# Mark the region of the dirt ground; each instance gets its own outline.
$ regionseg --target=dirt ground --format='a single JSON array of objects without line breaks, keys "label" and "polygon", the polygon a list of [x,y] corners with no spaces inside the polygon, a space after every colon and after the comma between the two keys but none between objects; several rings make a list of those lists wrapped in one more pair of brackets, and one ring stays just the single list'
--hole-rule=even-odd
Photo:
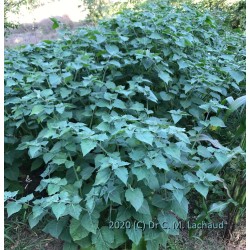
[{"label": "dirt ground", "polygon": [[18,14],[13,13],[8,16],[8,20],[15,23],[18,23],[19,25],[17,29],[10,30],[4,37],[4,44],[5,48],[11,48],[19,45],[28,44],[35,44],[43,40],[53,40],[58,38],[58,34],[57,30],[53,30],[52,27],[53,23],[50,19],[51,17],[55,18],[70,29],[74,29],[80,26],[86,25],[86,19],[88,13],[83,5],[81,0],[53,0],[55,1],[48,0],[44,0],[42,5],[32,8],[28,8],[24,6],[20,10]]},{"label": "dirt ground", "polygon": [[242,221],[237,225],[236,226],[231,238],[229,240],[223,239],[223,231],[217,230],[211,230],[207,231],[202,241],[200,239],[190,238],[188,236],[187,232],[186,232],[178,237],[177,236],[177,241],[182,244],[181,245],[180,250],[246,250],[246,228],[245,221],[243,218]]},{"label": "dirt ground", "polygon": [[[197,238],[189,238],[187,232],[183,232],[178,236],[171,238],[171,245],[164,249],[169,250],[246,250],[246,240],[245,225],[244,220],[238,225],[237,225],[231,239],[228,241],[222,239],[220,231],[211,231],[207,233],[205,237],[201,240]],[[5,249],[8,250],[42,250],[63,250],[63,242],[52,237],[45,233],[41,232],[41,229],[29,229],[26,223],[16,222],[16,223],[12,221],[9,225],[12,225],[8,231],[8,221],[7,226],[5,225],[6,230],[5,234],[9,236],[11,240],[5,238]]]},{"label": "dirt ground", "polygon": [[[31,24],[21,24],[17,29],[11,30],[9,34],[4,38],[4,47],[7,48],[12,48],[20,45],[33,44],[39,43],[40,41],[47,40],[54,40],[58,38],[58,31],[53,29],[52,28],[53,22],[48,18],[43,20],[42,21]],[[89,25],[83,21],[77,22],[72,22],[69,18],[67,15],[61,17],[59,16],[54,17],[58,20],[68,28],[72,30],[76,29],[77,27]]]}]

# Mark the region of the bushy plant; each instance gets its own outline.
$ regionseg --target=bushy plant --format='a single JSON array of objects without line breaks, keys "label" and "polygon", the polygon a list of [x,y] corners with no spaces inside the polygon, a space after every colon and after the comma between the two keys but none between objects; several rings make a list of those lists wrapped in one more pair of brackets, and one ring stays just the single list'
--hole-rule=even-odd
[{"label": "bushy plant", "polygon": [[[245,37],[229,32],[209,14],[187,7],[174,8],[163,2],[146,5],[133,11],[127,10],[111,20],[101,22],[97,28],[79,30],[74,36],[65,32],[63,40],[54,42],[48,41],[5,52],[5,181],[6,187],[5,198],[8,217],[24,208],[30,212],[29,223],[32,228],[45,218],[50,219],[43,231],[65,241],[64,249],[77,249],[78,244],[84,249],[118,249],[126,244],[127,248],[146,245],[146,249],[158,249],[159,245],[166,245],[168,235],[178,235],[178,219],[185,220],[190,219],[190,203],[194,197],[202,197],[204,207],[197,219],[209,220],[211,214],[223,212],[229,204],[237,205],[227,188],[227,184],[220,175],[227,163],[240,157],[245,157],[241,147],[225,147],[220,135],[225,128],[224,118],[228,109],[225,99],[230,96],[235,99],[243,94],[245,81]],[[27,191],[33,183],[33,191]]]}]

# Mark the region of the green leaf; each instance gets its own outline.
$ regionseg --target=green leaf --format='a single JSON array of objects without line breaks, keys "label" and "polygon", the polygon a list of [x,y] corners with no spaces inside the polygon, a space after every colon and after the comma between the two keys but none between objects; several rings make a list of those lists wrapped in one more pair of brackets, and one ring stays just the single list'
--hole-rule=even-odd
[{"label": "green leaf", "polygon": [[53,22],[52,29],[56,29],[60,26],[58,20],[55,18],[51,18],[49,19]]},{"label": "green leaf", "polygon": [[174,119],[174,124],[175,124],[183,117],[181,115],[175,114],[171,114],[173,121]]},{"label": "green leaf", "polygon": [[120,167],[116,169],[115,168],[114,172],[117,177],[126,185],[127,185],[128,175],[128,170],[124,167]]},{"label": "green leaf", "polygon": [[111,174],[110,169],[106,168],[102,170],[101,170],[97,173],[94,185],[106,184],[106,183],[109,179]]},{"label": "green leaf", "polygon": [[56,193],[60,190],[60,186],[56,184],[50,184],[52,183],[48,184],[47,190],[49,195],[52,195]]},{"label": "green leaf", "polygon": [[61,103],[56,105],[55,104],[56,111],[61,114],[65,111],[65,107],[63,103]]},{"label": "green leaf", "polygon": [[244,105],[246,105],[246,95],[242,96],[231,102],[229,108],[232,112],[235,111],[240,107]]},{"label": "green leaf", "polygon": [[63,246],[63,250],[78,250],[78,245],[74,243],[72,243],[64,242]]},{"label": "green leaf", "polygon": [[180,160],[180,155],[181,155],[179,147],[175,144],[171,143],[168,147],[164,148],[165,153],[170,156],[180,161],[181,159]]},{"label": "green leaf", "polygon": [[231,101],[229,96],[227,99],[227,100],[229,103],[230,104],[225,116],[224,119],[226,121],[229,115],[233,112],[237,110],[237,109],[246,105],[246,95],[240,97],[235,100],[231,97]]},{"label": "green leaf", "polygon": [[184,186],[172,179],[171,178],[170,182],[173,186],[174,187],[177,189],[184,189]]},{"label": "green leaf", "polygon": [[17,83],[12,79],[7,79],[7,81],[5,82],[7,82],[6,86],[10,86],[8,87],[15,86]]},{"label": "green leaf", "polygon": [[178,190],[173,190],[173,194],[178,201],[180,204],[184,196],[184,192],[181,190],[176,189]]},{"label": "green leaf", "polygon": [[162,184],[162,188],[170,190],[173,190],[171,191],[175,190],[175,189],[171,183],[167,183],[163,185]]},{"label": "green leaf", "polygon": [[184,69],[188,67],[189,66],[185,61],[181,60],[177,61],[177,62],[179,66],[179,69]]},{"label": "green leaf", "polygon": [[86,202],[86,207],[89,212],[93,212],[93,210],[95,206],[95,198],[93,197],[89,198],[88,198]]},{"label": "green leaf", "polygon": [[184,196],[181,201],[182,202],[177,201],[177,200],[174,196],[170,204],[170,207],[171,209],[174,213],[175,214],[180,218],[184,220],[188,219],[187,218],[188,212],[189,211],[188,208],[189,203],[185,196]]},{"label": "green leaf", "polygon": [[145,157],[146,151],[143,149],[137,149],[133,150],[133,151],[129,153],[129,155],[132,160],[137,161],[141,160]]},{"label": "green leaf", "polygon": [[54,93],[51,89],[45,89],[41,91],[41,96],[46,97],[52,96]]},{"label": "green leaf", "polygon": [[228,154],[227,154],[220,152],[215,152],[214,155],[218,161],[221,165],[222,166],[223,166],[232,159],[231,158]]},{"label": "green leaf", "polygon": [[209,122],[212,126],[219,127],[226,127],[223,121],[223,120],[220,119],[220,118],[213,116],[214,117],[210,117],[210,121]]},{"label": "green leaf", "polygon": [[153,33],[149,36],[149,38],[157,40],[162,39],[162,37],[159,33],[155,32]]},{"label": "green leaf", "polygon": [[41,147],[39,146],[30,146],[29,149],[28,153],[30,157],[30,158],[34,158],[40,155],[41,151],[40,153]]},{"label": "green leaf", "polygon": [[[66,168],[70,168],[74,166],[74,163],[75,162],[71,161],[66,160],[65,163]],[[54,162],[54,161],[53,160],[53,162]]]},{"label": "green leaf", "polygon": [[68,214],[69,214],[74,218],[77,220],[78,220],[83,209],[79,204],[69,204],[66,209]]},{"label": "green leaf", "polygon": [[179,235],[179,231],[177,227],[178,223],[178,222],[175,216],[169,213],[167,213],[162,211],[158,214],[157,218],[159,222],[161,227],[167,234],[172,235]]},{"label": "green leaf", "polygon": [[206,197],[208,193],[209,188],[203,184],[201,183],[195,183],[194,186],[195,189],[206,198]]},{"label": "green leaf", "polygon": [[113,104],[113,107],[119,108],[120,109],[124,109],[122,110],[126,109],[125,103],[122,101],[118,99],[116,99]]},{"label": "green leaf", "polygon": [[133,189],[127,189],[125,193],[126,200],[131,203],[131,204],[135,209],[137,211],[140,209],[143,203],[144,199],[143,194],[140,188],[134,188],[136,189],[131,190]]},{"label": "green leaf", "polygon": [[152,160],[152,164],[156,166],[157,168],[167,170],[165,171],[169,171],[169,167],[168,166],[165,158],[160,154],[158,154],[157,157]]},{"label": "green leaf", "polygon": [[221,212],[225,209],[226,209],[229,204],[228,202],[223,202],[219,201],[219,202],[211,204],[211,205],[208,212],[210,213],[217,212],[215,213]]},{"label": "green leaf", "polygon": [[109,193],[109,198],[111,201],[116,203],[122,205],[121,199],[121,195],[119,191],[120,190],[115,189],[115,190]]},{"label": "green leaf", "polygon": [[45,109],[44,105],[37,105],[33,106],[30,116],[31,115],[35,115],[39,114],[44,111],[44,107]]},{"label": "green leaf", "polygon": [[216,181],[220,181],[222,179],[220,178],[219,177],[214,175],[210,173],[206,173],[205,175],[205,179],[208,181],[212,182]]},{"label": "green leaf", "polygon": [[16,200],[20,203],[26,203],[32,200],[33,198],[34,200],[34,195],[33,194],[29,194],[29,195],[23,197],[18,200]]},{"label": "green leaf", "polygon": [[71,221],[69,229],[70,233],[71,236],[74,241],[83,239],[84,238],[88,236],[89,232],[90,231],[88,231],[82,226],[81,221],[77,220],[73,218]]},{"label": "green leaf", "polygon": [[154,61],[152,59],[148,58],[143,58],[142,61],[142,63],[145,69],[148,70],[154,63]]},{"label": "green leaf", "polygon": [[18,167],[12,166],[11,168],[7,168],[4,170],[4,174],[5,178],[6,178],[13,181],[18,181],[18,179],[20,171]]},{"label": "green leaf", "polygon": [[52,212],[53,212],[57,219],[58,220],[64,213],[66,209],[66,205],[60,202],[61,203],[55,203],[51,205]]},{"label": "green leaf", "polygon": [[197,151],[200,156],[207,158],[211,158],[212,156],[212,155],[208,150],[206,147],[199,145],[197,149],[199,149]]},{"label": "green leaf", "polygon": [[159,232],[160,234],[159,228],[157,229],[150,228],[146,228],[144,232],[144,239],[147,241],[151,241],[158,238],[159,236]]},{"label": "green leaf", "polygon": [[114,231],[110,229],[107,227],[103,227],[97,231],[97,233],[92,235],[92,242],[95,244],[96,250],[109,250],[111,245],[114,241]]},{"label": "green leaf", "polygon": [[21,204],[14,202],[10,202],[5,206],[7,209],[8,217],[12,216],[11,215],[20,211],[22,207],[22,204]]},{"label": "green leaf", "polygon": [[44,208],[43,210],[42,206],[36,205],[34,206],[33,206],[32,210],[34,218],[35,217],[37,217],[44,213]]},{"label": "green leaf", "polygon": [[184,179],[189,183],[195,183],[199,181],[199,180],[196,176],[191,173],[188,173],[184,175]]},{"label": "green leaf", "polygon": [[102,35],[96,34],[95,37],[96,35],[96,40],[98,44],[103,43],[107,38]]},{"label": "green leaf", "polygon": [[127,241],[127,237],[126,236],[125,230],[117,229],[112,230],[114,231],[114,241],[111,245],[112,250],[113,249],[117,249]]},{"label": "green leaf", "polygon": [[10,191],[5,191],[4,194],[4,202],[5,202],[9,199],[16,197],[16,195],[17,195],[19,191],[9,192]]},{"label": "green leaf", "polygon": [[153,134],[149,132],[145,131],[146,132],[136,132],[135,135],[136,139],[137,139],[142,142],[144,142],[152,146],[152,145],[154,138]]},{"label": "green leaf", "polygon": [[94,168],[92,167],[84,167],[81,173],[80,174],[83,180],[88,180],[91,176],[94,171]]},{"label": "green leaf", "polygon": [[237,84],[244,80],[245,78],[245,74],[243,72],[237,71],[229,71],[230,76],[237,82]]},{"label": "green leaf", "polygon": [[175,124],[181,119],[184,114],[185,116],[185,113],[179,109],[178,110],[174,110],[168,111],[171,113],[172,119],[173,119]]},{"label": "green leaf", "polygon": [[146,246],[146,250],[154,250],[158,248],[159,249],[160,244],[161,246],[159,239],[154,240],[148,241],[147,240]]},{"label": "green leaf", "polygon": [[166,93],[167,92],[162,91],[159,93],[161,98],[163,99],[161,100],[168,101],[172,99],[172,96],[171,95]]},{"label": "green leaf", "polygon": [[185,133],[175,133],[175,135],[174,133],[175,137],[179,139],[179,140],[188,144],[190,144],[190,141],[188,137]]},{"label": "green leaf", "polygon": [[60,92],[62,98],[66,98],[67,97],[71,94],[72,90],[66,88],[62,88],[61,87]]},{"label": "green leaf", "polygon": [[43,155],[43,159],[46,164],[51,160],[52,160],[55,155],[56,154],[50,153],[46,153],[44,154]]},{"label": "green leaf", "polygon": [[34,162],[33,160],[31,167],[31,171],[37,170],[38,169],[42,166],[43,162],[44,161],[40,158],[37,158],[37,160],[36,158]]},{"label": "green leaf", "polygon": [[61,219],[57,221],[55,220],[50,221],[43,229],[44,232],[47,233],[56,238],[58,238],[62,231],[66,225],[67,223],[67,219],[65,218],[61,218]]},{"label": "green leaf", "polygon": [[133,103],[130,107],[130,109],[135,110],[139,112],[139,111],[143,111],[145,108],[143,104],[138,102]]},{"label": "green leaf", "polygon": [[91,212],[93,213],[87,213],[82,217],[81,222],[82,226],[88,231],[94,233],[92,234],[96,234],[96,233],[98,226],[99,222],[98,220],[100,216],[96,211]]},{"label": "green leaf", "polygon": [[34,214],[30,214],[30,216],[28,218],[28,222],[31,229],[37,225],[42,219],[44,217],[45,213],[41,213],[40,215],[35,217]]},{"label": "green leaf", "polygon": [[117,68],[121,68],[121,65],[118,61],[112,60],[108,62],[110,63],[108,64],[116,66]]},{"label": "green leaf", "polygon": [[61,81],[61,77],[60,77],[56,74],[50,74],[49,77],[49,81],[52,87],[57,87],[57,86]]},{"label": "green leaf", "polygon": [[126,230],[126,234],[127,234],[129,239],[137,245],[138,245],[142,237],[142,230],[136,227],[131,227],[133,228],[127,228]]},{"label": "green leaf", "polygon": [[115,45],[105,45],[105,48],[110,55],[115,55],[119,53],[119,48]]},{"label": "green leaf", "polygon": [[169,81],[172,79],[170,75],[166,72],[161,71],[161,73],[160,71],[158,75],[168,86]]},{"label": "green leaf", "polygon": [[87,155],[87,154],[97,146],[97,142],[95,141],[90,140],[88,139],[84,139],[81,143],[81,148],[83,156]]},{"label": "green leaf", "polygon": [[151,215],[150,209],[148,203],[146,199],[144,199],[143,203],[139,210],[137,211],[140,213],[148,215]]},{"label": "green leaf", "polygon": [[152,205],[153,205],[159,208],[165,208],[167,205],[167,203],[164,199],[163,201],[163,197],[161,195],[155,194],[154,196],[153,194],[152,201]]}]

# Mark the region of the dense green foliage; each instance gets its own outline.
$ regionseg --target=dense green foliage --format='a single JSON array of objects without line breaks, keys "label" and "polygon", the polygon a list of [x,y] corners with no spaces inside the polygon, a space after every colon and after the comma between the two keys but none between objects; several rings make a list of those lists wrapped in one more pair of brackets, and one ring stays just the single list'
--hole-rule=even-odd
[{"label": "dense green foliage", "polygon": [[[65,32],[63,40],[54,42],[46,41],[39,44],[6,51],[5,58],[5,161],[6,207],[9,216],[28,206],[30,227],[34,227],[44,218],[51,219],[43,231],[65,241],[64,249],[76,249],[78,244],[84,249],[116,249],[126,243],[128,248],[146,245],[147,250],[155,250],[160,245],[166,245],[168,235],[178,235],[178,229],[173,226],[179,219],[186,220],[195,213],[188,208],[193,200],[202,202],[191,207],[198,207],[197,222],[203,220],[210,221],[213,213],[222,215],[228,206],[238,206],[230,193],[227,181],[222,178],[226,167],[234,161],[244,162],[244,153],[238,140],[227,146],[227,125],[233,111],[242,105],[233,105],[233,101],[245,94],[245,37],[228,31],[208,13],[186,7],[174,8],[161,2],[156,4],[148,4],[133,11],[128,10],[92,29],[79,29],[75,35]],[[159,223],[158,228],[149,228],[151,222]],[[133,227],[137,221],[144,229]],[[29,185],[35,186],[30,192]]]}]

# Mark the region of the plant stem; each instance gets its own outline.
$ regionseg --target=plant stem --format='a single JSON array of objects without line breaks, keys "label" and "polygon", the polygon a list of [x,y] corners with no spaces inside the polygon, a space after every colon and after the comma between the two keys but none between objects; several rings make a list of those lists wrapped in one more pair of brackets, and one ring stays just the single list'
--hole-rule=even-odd
[{"label": "plant stem", "polygon": [[100,144],[96,144],[108,155],[109,154]]}]

